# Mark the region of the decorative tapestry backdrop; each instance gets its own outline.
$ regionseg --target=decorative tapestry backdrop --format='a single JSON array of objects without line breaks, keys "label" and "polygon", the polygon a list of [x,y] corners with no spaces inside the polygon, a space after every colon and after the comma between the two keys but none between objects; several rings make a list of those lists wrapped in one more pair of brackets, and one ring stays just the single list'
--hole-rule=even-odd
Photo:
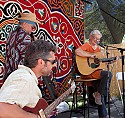
[{"label": "decorative tapestry backdrop", "polygon": [[37,30],[33,34],[39,39],[44,39],[49,41],[58,46],[58,49],[56,54],[56,58],[58,61],[57,67],[56,69],[55,78],[57,82],[61,82],[69,75],[72,70],[72,51],[75,46],[76,48],[81,45],[84,41],[84,21],[83,23],[84,17],[84,3],[78,0],[72,1],[74,0],[10,0],[0,0],[0,78],[2,81],[3,66],[5,57],[5,53],[6,39],[11,31],[14,30],[18,23],[18,21],[14,19],[17,16],[18,12],[30,12],[30,11],[36,14],[37,18],[42,24],[37,26]]}]

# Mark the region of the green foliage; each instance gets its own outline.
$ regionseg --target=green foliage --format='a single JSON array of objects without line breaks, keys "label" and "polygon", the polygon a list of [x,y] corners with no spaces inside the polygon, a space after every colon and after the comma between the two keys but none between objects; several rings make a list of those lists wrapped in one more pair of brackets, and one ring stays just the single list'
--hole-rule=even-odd
[{"label": "green foliage", "polygon": [[[123,0],[93,0],[92,5],[85,5],[85,20],[84,18],[85,26],[85,38],[88,38],[89,33],[94,29],[99,29],[103,36],[102,38],[102,42],[109,44],[118,43],[122,42],[123,35],[125,34],[125,8],[125,1]],[[97,3],[98,1],[98,5]],[[88,8],[89,6],[89,10]]]}]

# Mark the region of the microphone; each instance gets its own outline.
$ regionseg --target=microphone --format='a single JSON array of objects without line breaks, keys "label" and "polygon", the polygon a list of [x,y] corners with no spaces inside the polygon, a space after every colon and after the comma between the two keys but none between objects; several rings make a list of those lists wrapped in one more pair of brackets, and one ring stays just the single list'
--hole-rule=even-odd
[{"label": "microphone", "polygon": [[101,43],[98,43],[99,46],[103,48],[105,48],[106,45]]}]

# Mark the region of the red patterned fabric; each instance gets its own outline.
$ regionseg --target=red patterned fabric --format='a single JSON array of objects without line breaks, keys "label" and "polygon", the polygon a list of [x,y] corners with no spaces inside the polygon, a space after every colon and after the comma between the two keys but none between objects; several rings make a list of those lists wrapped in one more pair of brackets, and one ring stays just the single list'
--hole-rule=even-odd
[{"label": "red patterned fabric", "polygon": [[[72,59],[73,47],[79,47],[81,44],[81,42],[84,42],[84,20],[83,22],[84,16],[84,6],[83,2],[79,2],[78,0],[72,2],[72,0],[65,0],[63,1],[57,0],[13,0],[9,1],[1,0],[0,3],[1,4],[0,11],[0,25],[1,33],[0,44],[2,48],[0,49],[2,58],[0,60],[4,60],[4,59],[6,55],[5,53],[6,41],[7,38],[9,33],[14,30],[16,25],[17,25],[18,21],[14,19],[16,16],[18,12],[30,12],[30,11],[36,14],[37,20],[39,20],[42,24],[37,26],[37,28],[35,32],[33,32],[35,36],[39,39],[43,39],[47,40],[51,42],[58,47],[56,55],[56,59],[58,60],[57,67],[55,70],[55,74],[51,74],[52,80],[54,77],[56,81],[63,85],[64,80],[66,80],[68,75],[71,73],[72,69]],[[0,75],[0,79],[2,79],[3,68]],[[1,61],[0,63],[2,67],[5,62]]]}]

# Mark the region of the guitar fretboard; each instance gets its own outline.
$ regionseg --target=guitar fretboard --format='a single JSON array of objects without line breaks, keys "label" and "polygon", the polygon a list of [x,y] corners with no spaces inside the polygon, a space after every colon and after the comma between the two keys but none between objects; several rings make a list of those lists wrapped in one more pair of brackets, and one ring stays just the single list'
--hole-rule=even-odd
[{"label": "guitar fretboard", "polygon": [[59,103],[63,101],[71,92],[71,88],[70,88],[65,92],[53,102],[44,110],[44,114],[47,116],[51,114],[54,109],[55,111],[55,107],[56,109],[57,105],[59,105]]}]

